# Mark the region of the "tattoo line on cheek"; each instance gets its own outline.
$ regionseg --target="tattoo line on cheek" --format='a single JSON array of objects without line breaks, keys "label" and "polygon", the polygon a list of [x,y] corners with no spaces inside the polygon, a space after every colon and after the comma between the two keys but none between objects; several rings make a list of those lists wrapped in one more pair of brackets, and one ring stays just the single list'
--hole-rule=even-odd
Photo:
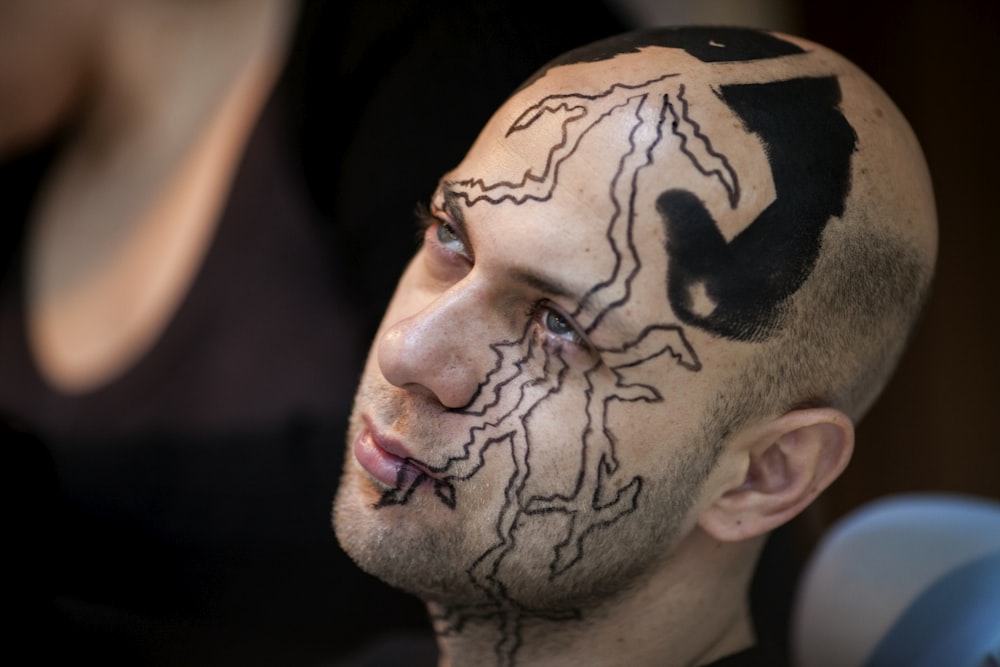
[{"label": "tattoo line on cheek", "polygon": [[[417,474],[407,485],[385,492],[378,506],[406,504],[419,484],[432,483],[437,497],[449,508],[457,507],[456,483],[473,477],[485,464],[486,450],[498,445],[509,448],[512,469],[504,490],[503,502],[494,523],[495,543],[471,563],[466,574],[489,602],[473,609],[453,609],[440,620],[448,632],[459,631],[470,618],[491,618],[502,628],[496,650],[498,662],[512,661],[521,641],[521,625],[531,618],[564,619],[580,617],[579,609],[532,609],[512,598],[499,573],[502,563],[516,548],[515,531],[519,521],[558,513],[566,518],[566,532],[553,538],[548,576],[552,582],[584,560],[586,537],[619,521],[636,510],[644,482],[640,475],[621,480],[615,442],[606,425],[608,409],[612,401],[661,401],[663,396],[652,386],[627,380],[629,372],[650,360],[668,353],[681,368],[697,372],[701,364],[678,324],[648,325],[635,339],[616,349],[601,349],[603,359],[581,372],[585,409],[575,428],[579,444],[579,463],[569,493],[527,494],[532,446],[527,420],[546,399],[564,390],[570,367],[561,354],[540,343],[532,334],[532,323],[528,323],[518,339],[491,345],[497,359],[467,406],[454,412],[478,419],[458,453],[437,468],[415,460],[410,462],[431,474]],[[625,101],[606,99],[596,114],[585,105],[570,105],[570,99],[592,100],[596,97],[568,96],[533,107],[511,131],[525,131],[537,118],[569,108],[584,110],[564,118],[562,140],[551,148],[544,173],[550,182],[547,192],[532,186],[538,181],[528,170],[520,183],[469,181],[450,185],[468,207],[482,202],[492,206],[504,201],[519,205],[529,200],[549,199],[557,184],[561,164],[572,156],[586,134],[615,112],[631,107],[635,126],[619,160],[610,190],[615,214],[608,224],[607,240],[616,258],[613,273],[587,293],[600,296],[606,291],[614,295],[588,325],[591,332],[597,329],[606,313],[629,302],[632,281],[642,268],[632,236],[637,172],[652,163],[652,151],[661,139],[665,109],[651,110],[646,106],[648,93],[630,95]],[[656,132],[644,133],[640,130],[653,122]],[[615,86],[603,95],[609,98],[623,86]],[[672,80],[673,74],[654,81]],[[570,151],[557,156],[568,145]]]}]

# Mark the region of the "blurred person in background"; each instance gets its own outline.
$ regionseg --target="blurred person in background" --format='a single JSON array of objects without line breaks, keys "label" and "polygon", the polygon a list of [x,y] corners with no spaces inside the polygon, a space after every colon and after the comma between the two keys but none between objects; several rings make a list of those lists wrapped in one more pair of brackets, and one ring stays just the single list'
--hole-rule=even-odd
[{"label": "blurred person in background", "polygon": [[180,2],[161,0],[0,1],[0,249],[0,408],[13,457],[8,468],[18,506],[14,537],[22,625],[19,639],[39,657],[99,657],[105,664],[184,665],[318,664],[336,660],[367,637],[387,630],[426,629],[422,607],[354,569],[326,528],[353,388],[377,319],[413,246],[412,235],[385,233],[386,228],[410,228],[413,210],[511,88],[538,65],[571,45],[618,30],[620,20],[601,3],[573,3],[574,26],[567,30],[561,6],[503,2],[290,3],[279,0]]}]

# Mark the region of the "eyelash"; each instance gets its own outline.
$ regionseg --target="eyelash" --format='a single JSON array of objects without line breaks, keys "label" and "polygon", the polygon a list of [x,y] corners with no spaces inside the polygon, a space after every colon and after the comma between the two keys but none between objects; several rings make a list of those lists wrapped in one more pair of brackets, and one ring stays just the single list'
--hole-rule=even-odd
[{"label": "eyelash", "polygon": [[460,235],[456,226],[450,222],[444,214],[437,214],[425,204],[419,204],[416,211],[418,230],[418,238],[422,239],[430,228],[438,226],[448,229],[453,236],[462,243],[468,253],[472,254],[468,244],[464,238]]},{"label": "eyelash", "polygon": [[[570,345],[586,349],[591,347],[584,335],[579,331],[572,319],[556,308],[546,300],[540,300],[533,304],[528,314],[530,318],[534,322],[550,336],[555,339],[554,343],[559,346]],[[572,338],[568,338],[553,330],[552,325],[547,320],[549,316],[556,316],[569,331],[563,332],[572,336]]]},{"label": "eyelash", "polygon": [[[468,243],[459,233],[455,226],[442,216],[438,215],[425,205],[419,204],[416,211],[419,236],[419,243],[438,261],[461,271],[467,271],[469,265],[474,264],[474,256]],[[454,249],[441,239],[440,235],[442,230],[447,230],[457,243],[461,244],[461,251]]]},{"label": "eyelash", "polygon": [[427,205],[423,203],[419,203],[416,208],[415,212],[416,230],[416,239],[418,246],[422,245],[429,229],[441,221],[433,215]]}]

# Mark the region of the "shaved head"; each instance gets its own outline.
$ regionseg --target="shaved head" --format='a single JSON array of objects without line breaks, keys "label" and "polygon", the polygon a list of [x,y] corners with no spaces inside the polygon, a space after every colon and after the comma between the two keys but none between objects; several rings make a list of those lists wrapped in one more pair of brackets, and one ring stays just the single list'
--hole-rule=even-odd
[{"label": "shaved head", "polygon": [[[697,27],[644,30],[610,38],[564,54],[540,70],[524,88],[559,66],[606,63],[635,53],[637,62],[669,69],[668,61],[690,57],[707,65],[689,85],[710,88],[767,155],[775,199],[738,230],[726,232],[710,210],[713,204],[738,210],[755,184],[734,171],[724,187],[709,194],[665,186],[655,202],[666,231],[669,304],[682,322],[730,340],[761,343],[743,348],[743,363],[732,366],[725,388],[711,405],[715,433],[726,433],[752,417],[783,412],[799,405],[830,405],[859,421],[883,388],[897,363],[928,295],[937,249],[936,217],[931,184],[920,146],[898,108],[864,72],[827,48],[795,37],[743,29]],[[713,137],[713,119],[684,107],[687,87],[666,104],[671,114],[690,113],[698,134]],[[722,146],[712,147],[722,155],[747,148]],[[710,178],[711,167],[698,167]]]},{"label": "shaved head", "polygon": [[543,67],[497,110],[460,164],[443,177],[424,214],[424,243],[402,278],[381,326],[359,389],[334,524],[343,546],[365,569],[428,600],[444,647],[463,653],[454,664],[553,664],[554,656],[594,659],[587,647],[624,645],[617,632],[657,635],[657,642],[631,642],[621,664],[689,664],[748,645],[752,632],[743,600],[763,536],[801,511],[843,471],[853,449],[853,426],[885,385],[915,324],[929,287],[936,251],[935,207],[920,147],[897,108],[861,70],[826,48],[794,37],[745,29],[677,28],[626,33],[570,52]]}]

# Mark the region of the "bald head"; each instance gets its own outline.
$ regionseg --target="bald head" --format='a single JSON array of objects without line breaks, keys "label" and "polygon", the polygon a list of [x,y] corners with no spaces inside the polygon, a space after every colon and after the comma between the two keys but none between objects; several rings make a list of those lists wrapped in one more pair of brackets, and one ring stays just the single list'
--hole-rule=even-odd
[{"label": "bald head", "polygon": [[[734,402],[733,385],[746,388],[734,410],[748,415],[779,412],[801,404],[831,405],[860,419],[892,373],[926,296],[936,255],[937,232],[932,189],[921,150],[905,119],[884,92],[861,70],[831,50],[799,38],[745,29],[697,27],[637,31],[587,45],[555,59],[524,84],[504,108],[518,118],[498,114],[509,139],[548,112],[567,115],[609,114],[619,129],[619,139],[637,132],[656,132],[659,138],[648,147],[649,164],[635,167],[632,216],[659,218],[667,260],[666,276],[667,308],[685,327],[733,344],[725,402]],[[622,147],[607,144],[606,159],[623,160]],[[541,145],[552,146],[541,129],[535,135]],[[656,118],[635,122],[645,114]]]},{"label": "bald head", "polygon": [[[889,377],[926,294],[935,254],[934,209],[920,151],[903,118],[876,85],[842,57],[802,40],[748,30],[693,28],[629,33],[573,51],[544,67],[497,110],[460,164],[443,177],[427,211],[423,245],[402,277],[380,329],[358,391],[347,463],[334,515],[341,544],[368,570],[449,609],[449,616],[495,619],[497,664],[510,664],[519,650],[548,665],[556,619],[585,619],[563,637],[580,659],[594,661],[605,638],[617,662],[632,664],[695,664],[720,636],[719,656],[749,643],[750,623],[743,600],[762,536],[801,512],[844,468],[853,448],[853,426]],[[647,637],[669,635],[656,656]],[[643,660],[619,653],[625,647],[650,652]],[[636,628],[632,642],[621,639],[622,628]]]}]

